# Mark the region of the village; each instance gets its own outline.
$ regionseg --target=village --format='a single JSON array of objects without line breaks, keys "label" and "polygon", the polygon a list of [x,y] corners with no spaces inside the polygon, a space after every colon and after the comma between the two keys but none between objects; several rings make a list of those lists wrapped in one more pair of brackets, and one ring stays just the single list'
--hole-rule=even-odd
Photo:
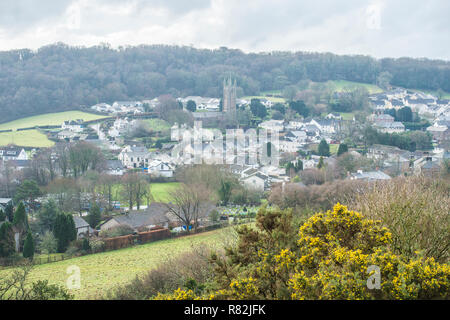
[{"label": "village", "polygon": [[[123,185],[121,193],[100,194],[89,192],[89,187],[78,189],[78,204],[67,208],[79,212],[73,216],[78,239],[92,238],[93,244],[100,233],[104,238],[160,230],[171,230],[162,237],[189,231],[193,227],[208,230],[242,217],[253,218],[261,201],[266,202],[272,190],[279,186],[284,190],[291,186],[306,187],[336,180],[384,181],[399,176],[439,176],[450,157],[448,142],[450,138],[450,102],[431,95],[398,88],[368,95],[370,111],[363,115],[334,111],[324,112],[319,116],[303,116],[299,112],[292,118],[275,116],[281,110],[295,108],[295,101],[283,103],[273,101],[268,97],[241,99],[236,98],[236,82],[230,78],[223,80],[223,98],[191,96],[176,99],[163,97],[140,101],[119,101],[112,104],[100,103],[90,107],[90,111],[106,117],[88,122],[78,119],[65,121],[59,126],[52,126],[47,134],[59,147],[52,147],[48,156],[50,167],[43,165],[55,177],[66,177],[72,169],[63,168],[61,160],[68,155],[59,151],[78,144],[88,144],[101,152],[102,166],[95,169],[105,176],[113,177],[114,183]],[[148,182],[166,186],[180,183],[181,173],[197,165],[210,165],[233,177],[246,199],[234,201],[222,198],[218,201],[210,194],[201,201],[201,207],[194,221],[185,220],[177,213],[183,204],[172,204],[170,196],[154,200],[147,191],[127,198],[123,194],[128,175],[137,174]],[[20,189],[19,179],[16,186],[11,178],[25,172],[32,172],[44,149],[10,146],[0,148],[2,170],[10,179],[0,204],[2,210],[15,205],[13,197],[6,197],[9,189]],[[409,144],[405,146],[379,140],[366,141],[370,137],[366,130],[373,130],[372,135],[394,136],[417,130],[429,140],[425,148]],[[62,194],[49,192],[23,198],[26,211],[31,213],[44,206],[51,199],[61,202]],[[161,108],[167,108],[168,99],[175,111],[190,117],[183,123],[165,121]],[[241,139],[228,141],[227,133],[240,132]],[[93,222],[90,217],[93,207],[103,213]],[[251,136],[255,131],[269,133],[269,138]],[[240,124],[239,115],[246,112],[252,116]],[[17,231],[16,252],[22,249]],[[347,93],[335,92],[334,96],[337,100]],[[269,151],[272,161],[262,161]],[[117,249],[123,245],[111,245]],[[259,116],[262,108],[264,116]],[[88,148],[83,153],[93,151]]]}]

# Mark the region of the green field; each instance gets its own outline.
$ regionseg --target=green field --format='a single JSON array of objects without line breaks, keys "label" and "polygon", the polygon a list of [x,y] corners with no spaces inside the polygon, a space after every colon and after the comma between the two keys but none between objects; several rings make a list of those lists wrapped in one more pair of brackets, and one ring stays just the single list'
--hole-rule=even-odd
[{"label": "green field", "polygon": [[354,89],[358,87],[362,87],[366,88],[369,92],[370,94],[382,92],[384,91],[379,87],[375,85],[371,84],[355,82],[343,80],[333,80],[331,81],[324,82],[327,86],[335,91],[343,91],[343,90],[348,88],[350,89]]},{"label": "green field", "polygon": [[61,125],[65,121],[69,120],[82,119],[85,121],[88,121],[100,119],[107,117],[107,116],[98,115],[80,111],[68,111],[64,112],[52,113],[43,114],[35,116],[23,118],[6,123],[0,124],[0,130],[15,129],[21,128],[25,128],[37,126],[56,125]]},{"label": "green field", "polygon": [[155,118],[153,119],[147,119],[143,121],[148,124],[151,130],[161,132],[170,130],[171,126],[170,125],[167,121],[161,119]]},{"label": "green field", "polygon": [[[169,201],[169,197],[168,192],[175,189],[180,184],[177,182],[169,182],[167,183],[151,183],[151,192],[155,202],[165,202]],[[128,204],[126,199],[121,194],[121,185],[118,184],[114,186],[112,193],[115,201],[120,201],[122,207],[126,208]],[[147,201],[146,197],[141,198],[142,205],[146,205]],[[116,199],[116,194],[117,196],[118,199]]]},{"label": "green field", "polygon": [[[81,282],[81,288],[71,290],[76,299],[92,299],[99,298],[104,295],[106,291],[118,285],[127,283],[138,275],[142,275],[167,259],[189,250],[194,246],[210,246],[211,249],[223,247],[225,243],[231,239],[234,234],[232,228],[226,228],[199,234],[173,239],[164,240],[151,243],[113,251],[88,255],[63,261],[39,265],[35,266],[30,275],[29,281],[45,280],[49,280],[49,283],[56,284],[65,285],[69,276],[66,272],[69,266],[76,266],[80,268]],[[4,277],[11,269],[0,270],[0,277]]]},{"label": "green field", "polygon": [[177,188],[180,184],[177,182],[170,182],[168,183],[152,183],[151,186],[151,191],[155,201],[160,202],[164,202],[168,201],[168,192],[173,190]]},{"label": "green field", "polygon": [[33,129],[32,130],[5,132],[0,133],[0,146],[5,146],[9,144],[12,144],[25,147],[29,146],[30,147],[51,147],[55,143],[49,140],[46,135],[42,133],[37,130]]},{"label": "green field", "polygon": [[329,145],[330,147],[330,154],[332,155],[337,153],[339,146],[339,144],[331,144]]}]

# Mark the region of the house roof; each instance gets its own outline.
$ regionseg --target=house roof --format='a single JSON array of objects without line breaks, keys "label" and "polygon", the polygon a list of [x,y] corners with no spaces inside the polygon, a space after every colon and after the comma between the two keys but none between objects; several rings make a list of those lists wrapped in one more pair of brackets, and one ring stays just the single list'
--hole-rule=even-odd
[{"label": "house roof", "polygon": [[106,163],[108,169],[111,170],[122,169],[124,168],[122,162],[118,160],[107,160]]},{"label": "house roof", "polygon": [[75,228],[77,229],[82,228],[89,227],[89,224],[82,218],[76,215],[73,215],[74,222],[75,224]]}]

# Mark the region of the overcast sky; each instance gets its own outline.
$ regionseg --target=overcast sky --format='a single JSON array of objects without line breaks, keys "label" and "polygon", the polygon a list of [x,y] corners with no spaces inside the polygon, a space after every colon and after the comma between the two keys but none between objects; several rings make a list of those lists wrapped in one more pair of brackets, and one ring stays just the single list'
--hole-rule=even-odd
[{"label": "overcast sky", "polygon": [[246,52],[255,52],[279,50],[331,52],[341,54],[365,54],[377,57],[398,57],[405,56],[434,58],[450,60],[450,0],[306,0],[101,0],[0,0],[0,50],[27,48],[35,49],[51,43],[62,42],[73,45],[91,46],[101,43],[108,43],[115,47],[122,45],[155,44],[167,44],[190,45],[201,48],[217,48],[221,46],[241,49]]}]

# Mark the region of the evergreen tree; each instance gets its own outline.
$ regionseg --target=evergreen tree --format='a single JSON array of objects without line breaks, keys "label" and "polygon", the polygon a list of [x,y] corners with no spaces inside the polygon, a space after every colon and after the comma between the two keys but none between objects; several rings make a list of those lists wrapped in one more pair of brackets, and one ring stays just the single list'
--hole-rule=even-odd
[{"label": "evergreen tree", "polygon": [[26,211],[23,202],[20,202],[14,214],[13,223],[13,225],[23,230],[28,230],[28,224]]},{"label": "evergreen tree", "polygon": [[100,222],[101,220],[101,214],[99,206],[96,204],[94,204],[90,209],[89,214],[87,218],[88,221],[87,221],[91,227],[95,229]]},{"label": "evergreen tree", "polygon": [[57,215],[53,231],[54,235],[57,240],[57,252],[62,253],[66,251],[68,246],[71,241],[76,240],[77,234],[73,218],[74,217],[70,214],[61,213]]},{"label": "evergreen tree", "polygon": [[85,238],[84,237],[82,244],[82,250],[88,252],[90,252],[91,249],[89,239]]},{"label": "evergreen tree", "polygon": [[0,257],[7,257],[14,253],[15,251],[15,246],[14,233],[12,228],[12,224],[8,222],[4,222],[0,227]]},{"label": "evergreen tree", "polygon": [[66,226],[69,237],[69,241],[73,241],[77,239],[77,232],[74,220],[72,214],[68,214],[67,216],[66,214]]},{"label": "evergreen tree", "polygon": [[195,101],[191,100],[190,99],[187,103],[186,108],[188,111],[195,112],[196,110],[196,105]]},{"label": "evergreen tree", "polygon": [[39,224],[44,231],[48,230],[52,231],[54,226],[55,220],[59,212],[57,205],[54,201],[50,199],[46,202],[44,204],[38,214],[38,218]]},{"label": "evergreen tree", "polygon": [[329,156],[330,154],[330,148],[328,144],[325,139],[322,139],[320,143],[319,142],[318,150],[318,154],[321,156]]},{"label": "evergreen tree", "polygon": [[299,159],[295,165],[295,171],[297,172],[303,170],[303,164],[302,160]]},{"label": "evergreen tree", "polygon": [[31,232],[28,232],[25,241],[23,249],[23,257],[32,259],[34,255],[35,249],[33,237],[32,238]]},{"label": "evergreen tree", "polygon": [[7,218],[9,222],[12,222],[14,217],[14,208],[12,204],[10,202],[5,208],[5,213]]},{"label": "evergreen tree", "polygon": [[339,146],[337,154],[337,156],[339,156],[344,153],[348,152],[348,148],[347,144],[343,143],[342,142]]},{"label": "evergreen tree", "polygon": [[4,211],[0,209],[0,222],[4,222],[6,219],[6,215]]}]

